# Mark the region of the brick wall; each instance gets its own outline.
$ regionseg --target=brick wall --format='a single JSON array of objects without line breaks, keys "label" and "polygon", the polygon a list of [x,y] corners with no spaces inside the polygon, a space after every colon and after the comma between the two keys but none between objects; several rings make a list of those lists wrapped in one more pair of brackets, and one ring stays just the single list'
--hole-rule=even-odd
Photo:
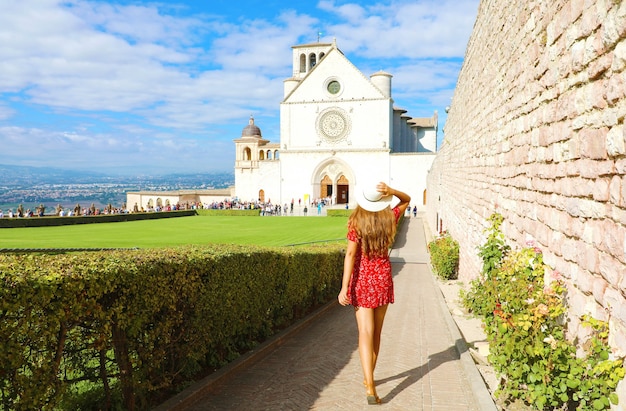
[{"label": "brick wall", "polygon": [[461,244],[460,279],[476,278],[482,266],[476,248],[483,243],[487,217],[497,210],[506,218],[502,229],[511,244],[520,247],[532,242],[543,250],[545,261],[569,281],[568,301],[573,333],[583,333],[577,320],[584,312],[610,322],[611,344],[619,354],[626,354],[626,153],[624,119],[626,112],[626,1],[608,0],[497,1],[482,0],[444,129],[444,142],[428,175],[427,222],[433,231],[448,230]]}]

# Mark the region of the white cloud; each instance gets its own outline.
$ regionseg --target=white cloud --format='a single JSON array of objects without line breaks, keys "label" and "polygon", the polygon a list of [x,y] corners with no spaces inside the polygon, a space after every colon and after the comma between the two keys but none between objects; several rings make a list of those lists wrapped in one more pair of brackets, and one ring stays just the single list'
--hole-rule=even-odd
[{"label": "white cloud", "polygon": [[7,105],[3,104],[0,101],[0,121],[9,119],[15,115],[16,111],[12,108]]},{"label": "white cloud", "polygon": [[[451,0],[437,1],[433,0],[413,1],[394,1],[384,4],[377,4],[368,9],[352,4],[335,7],[333,1],[322,1],[319,6],[329,11],[336,10],[348,20],[328,27],[327,34],[342,39],[340,47],[347,53],[354,53],[371,58],[387,58],[462,57],[473,26],[478,4],[477,0]],[[458,39],[465,39],[464,43]]]},{"label": "white cloud", "polygon": [[[382,69],[393,74],[394,98],[415,117],[414,108],[427,113],[451,97],[479,0],[410,0],[352,1],[322,0],[314,10],[311,4],[281,4],[280,9],[243,14],[238,3],[231,6],[239,11],[236,19],[205,3],[158,3],[124,0],[113,2],[82,0],[0,0],[0,141],[0,163],[61,162],[69,166],[101,164],[104,168],[121,163],[143,167],[165,162],[168,154],[184,158],[184,165],[206,169],[208,157],[212,165],[223,164],[224,169],[232,169],[233,143],[252,114],[268,139],[279,140],[278,110],[283,91],[283,80],[291,76],[292,45],[313,41],[318,31],[323,31],[323,42],[336,38],[339,48],[367,75]],[[19,142],[34,142],[29,148]]]}]

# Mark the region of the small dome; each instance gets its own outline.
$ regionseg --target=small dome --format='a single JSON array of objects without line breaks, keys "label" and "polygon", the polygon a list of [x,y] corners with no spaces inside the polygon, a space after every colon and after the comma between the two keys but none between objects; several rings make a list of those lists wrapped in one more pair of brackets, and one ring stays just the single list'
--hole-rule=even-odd
[{"label": "small dome", "polygon": [[251,115],[249,122],[249,124],[243,129],[241,137],[256,137],[261,138],[262,136],[260,128],[254,124],[254,119]]}]

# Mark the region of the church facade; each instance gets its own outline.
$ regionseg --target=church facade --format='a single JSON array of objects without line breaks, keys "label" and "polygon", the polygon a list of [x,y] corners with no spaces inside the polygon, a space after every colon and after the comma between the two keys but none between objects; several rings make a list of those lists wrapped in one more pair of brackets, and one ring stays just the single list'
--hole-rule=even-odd
[{"label": "church facade", "polygon": [[284,81],[284,96],[280,106],[280,142],[272,142],[263,137],[260,127],[250,118],[240,137],[234,140],[236,154],[234,163],[235,185],[227,194],[223,191],[131,192],[127,194],[127,204],[130,211],[134,208],[147,209],[166,204],[187,204],[223,201],[225,197],[235,197],[242,202],[259,202],[281,205],[293,203],[307,205],[318,199],[330,199],[333,205],[355,207],[352,193],[357,183],[382,181],[411,195],[411,207],[424,212],[426,201],[426,178],[437,151],[438,118],[436,110],[431,118],[411,118],[403,109],[395,107],[392,95],[392,74],[380,71],[367,77],[353,65],[333,42],[292,46],[292,76]]},{"label": "church facade", "polygon": [[318,198],[330,198],[333,204],[355,206],[351,193],[355,186],[363,182],[385,181],[412,196],[411,207],[415,206],[422,212],[425,208],[427,175],[437,151],[437,112],[430,118],[412,118],[406,115],[406,111],[394,106],[391,83],[392,75],[382,71],[373,74],[368,78],[351,63],[333,42],[293,46],[293,75],[284,81],[284,97],[280,105],[280,143],[273,143],[263,138],[261,130],[251,118],[239,139],[234,140],[236,147],[235,172],[235,193],[239,200],[269,202],[274,204],[299,203],[307,204]]}]

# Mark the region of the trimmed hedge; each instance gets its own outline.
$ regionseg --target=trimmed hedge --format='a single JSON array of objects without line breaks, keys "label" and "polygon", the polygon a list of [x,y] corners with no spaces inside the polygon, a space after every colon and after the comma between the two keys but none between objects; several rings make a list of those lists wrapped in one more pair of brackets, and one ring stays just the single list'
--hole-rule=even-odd
[{"label": "trimmed hedge", "polygon": [[259,216],[261,211],[258,207],[257,209],[200,209],[196,210],[198,215],[205,216]]},{"label": "trimmed hedge", "polygon": [[192,210],[162,211],[158,212],[129,213],[115,214],[105,214],[89,216],[79,216],[65,217],[54,216],[19,218],[0,218],[0,228],[14,228],[33,227],[56,226],[81,224],[104,223],[133,221],[192,216],[196,215],[209,216],[215,215],[220,216],[260,216],[260,209],[194,209]]},{"label": "trimmed hedge", "polygon": [[344,209],[327,209],[326,212],[328,217],[349,217],[354,210],[355,209],[348,209],[342,208]]},{"label": "trimmed hedge", "polygon": [[34,217],[22,218],[0,218],[0,228],[12,228],[35,227],[56,226],[81,224],[104,223],[133,221],[192,216],[197,214],[196,210],[183,210],[179,211],[138,213],[106,214],[89,216],[66,216],[62,217],[56,216]]},{"label": "trimmed hedge", "polygon": [[334,298],[340,286],[344,245],[273,248],[222,245],[218,246],[46,255],[20,254],[0,255],[0,409],[8,410],[101,408],[146,409],[170,395],[184,383],[225,364],[307,313],[313,308]]}]

